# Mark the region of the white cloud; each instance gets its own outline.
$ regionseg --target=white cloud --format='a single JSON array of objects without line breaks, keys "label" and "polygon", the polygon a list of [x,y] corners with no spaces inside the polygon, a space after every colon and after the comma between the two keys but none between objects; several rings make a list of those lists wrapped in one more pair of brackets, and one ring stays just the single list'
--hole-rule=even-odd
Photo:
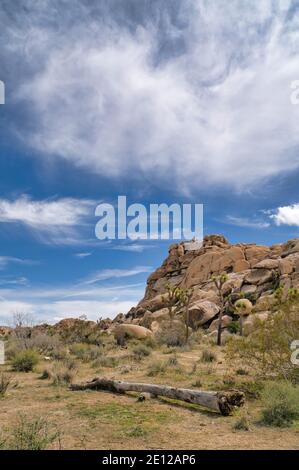
[{"label": "white cloud", "polygon": [[84,252],[80,253],[76,253],[74,256],[80,259],[88,257],[92,255],[92,253],[90,252]]},{"label": "white cloud", "polygon": [[276,225],[284,225],[299,226],[299,203],[288,206],[285,206],[277,208],[274,214],[270,215],[270,216],[274,221]]},{"label": "white cloud", "polygon": [[92,274],[88,279],[82,281],[82,284],[93,284],[97,282],[106,280],[111,279],[115,279],[128,277],[135,276],[139,274],[147,273],[151,272],[152,268],[148,266],[137,266],[130,269],[104,269]]},{"label": "white cloud", "polygon": [[[191,0],[176,10],[160,4],[158,14],[148,17],[135,28],[125,28],[126,18],[121,24],[111,11],[96,18],[86,3],[74,1],[74,8],[64,17],[61,5],[57,10],[51,2],[44,2],[36,7],[30,2],[31,14],[6,31],[8,36],[8,52],[21,55],[24,65],[24,50],[27,55],[26,74],[15,98],[28,105],[31,117],[30,130],[24,126],[20,134],[37,152],[40,157],[54,156],[68,160],[78,167],[113,178],[154,178],[157,184],[170,181],[182,191],[210,185],[229,185],[240,190],[246,190],[272,177],[298,168],[297,152],[299,144],[298,122],[299,107],[290,104],[290,83],[298,77],[298,58],[299,52],[298,15],[286,15],[288,6],[294,6],[294,2],[281,2],[268,0],[245,2],[218,0],[203,1]],[[55,16],[60,11],[59,25],[75,16],[66,34],[60,35],[55,21],[43,21]],[[167,53],[167,41],[172,44],[176,54]],[[158,17],[164,29],[160,30],[158,21]],[[175,40],[182,46],[178,50]]]},{"label": "white cloud", "polygon": [[241,227],[256,229],[264,229],[269,227],[270,223],[263,221],[252,219],[240,217],[231,216],[227,216],[226,220],[229,224]]},{"label": "white cloud", "polygon": [[0,256],[0,269],[2,269],[6,267],[6,266],[10,264],[29,265],[29,266],[32,265],[39,264],[39,262],[34,260],[18,258],[17,257],[5,256]]},{"label": "white cloud", "polygon": [[94,202],[86,199],[64,198],[59,199],[33,200],[27,195],[23,195],[15,200],[0,199],[0,223],[6,223],[23,224],[33,232],[43,242],[67,244],[75,244],[84,242],[80,234],[80,229],[87,225],[87,220],[93,213]]},{"label": "white cloud", "polygon": [[114,245],[112,248],[113,250],[120,251],[125,251],[130,252],[141,253],[148,249],[154,248],[154,245],[134,244],[122,244],[118,245]]},{"label": "white cloud", "polygon": [[0,322],[10,324],[14,313],[18,312],[29,313],[34,322],[43,322],[52,323],[67,317],[77,317],[84,314],[90,319],[96,320],[100,317],[108,317],[113,318],[120,312],[126,313],[132,306],[136,305],[144,293],[144,283],[126,284],[120,284],[112,286],[99,287],[94,285],[86,285],[82,282],[75,285],[65,285],[57,287],[47,288],[27,288],[20,286],[12,288],[0,288]]}]

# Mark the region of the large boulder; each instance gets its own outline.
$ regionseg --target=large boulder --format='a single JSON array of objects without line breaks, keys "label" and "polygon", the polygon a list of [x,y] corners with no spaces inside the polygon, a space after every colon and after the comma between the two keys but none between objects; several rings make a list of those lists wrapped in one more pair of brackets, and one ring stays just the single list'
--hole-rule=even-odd
[{"label": "large boulder", "polygon": [[265,284],[267,282],[272,280],[273,278],[273,273],[271,270],[262,268],[260,269],[254,269],[249,272],[245,277],[244,279],[245,283],[257,285]]},{"label": "large boulder", "polygon": [[121,343],[121,341],[127,337],[142,340],[152,336],[153,332],[150,330],[144,327],[137,325],[132,324],[128,324],[122,323],[124,324],[119,324],[115,326],[114,331],[113,331],[115,339],[120,343]]},{"label": "large boulder", "polygon": [[239,316],[245,316],[250,314],[253,308],[253,306],[250,300],[245,298],[243,298],[237,300],[234,305],[236,311]]},{"label": "large boulder", "polygon": [[212,319],[218,314],[220,310],[219,306],[212,302],[208,301],[200,301],[193,304],[189,307],[189,326],[193,328],[193,329],[197,329],[198,327],[203,325]]},{"label": "large boulder", "polygon": [[283,258],[288,256],[291,254],[299,252],[299,239],[292,239],[294,240],[290,240],[283,244],[282,248],[281,257]]},{"label": "large boulder", "polygon": [[281,275],[290,274],[293,272],[294,266],[290,258],[285,258],[283,259],[278,260],[278,266],[279,274]]},{"label": "large boulder", "polygon": [[214,289],[210,289],[204,290],[205,289],[200,289],[198,285],[193,288],[193,292],[191,300],[191,304],[197,303],[197,302],[205,300],[218,304],[219,300],[219,297],[216,291],[215,288],[214,284],[210,284]]},{"label": "large boulder", "polygon": [[273,294],[271,295],[265,295],[260,297],[257,301],[254,307],[254,311],[257,312],[259,312],[266,311],[270,309],[276,304],[276,300]]},{"label": "large boulder", "polygon": [[261,312],[251,315],[244,320],[243,325],[243,335],[246,336],[254,332],[259,325],[259,322],[266,322],[271,314],[271,312],[267,311],[264,312]]},{"label": "large boulder", "polygon": [[279,261],[276,259],[265,259],[263,260],[258,262],[254,267],[256,269],[269,269],[269,270],[273,269],[277,269],[279,265]]},{"label": "large boulder", "polygon": [[254,245],[248,245],[244,247],[245,257],[248,262],[249,262],[250,266],[251,267],[252,267],[260,261],[268,257],[270,253],[270,249],[269,247]]},{"label": "large boulder", "polygon": [[[231,317],[228,315],[223,315],[221,325],[222,328],[225,328],[229,326],[232,321],[232,317]],[[208,329],[209,332],[218,331],[219,321],[219,319],[214,319],[216,320],[213,320]]]},{"label": "large boulder", "polygon": [[162,308],[165,307],[166,303],[167,303],[168,295],[166,292],[164,295],[160,294],[150,299],[144,300],[139,303],[138,306],[150,311],[153,312]]},{"label": "large boulder", "polygon": [[212,275],[218,275],[225,271],[226,272],[237,272],[245,270],[250,267],[244,256],[244,252],[240,247],[234,246],[221,250],[217,247],[212,247],[212,249],[194,259],[187,270],[185,278],[183,282],[183,286],[188,288],[201,283],[210,279]]},{"label": "large boulder", "polygon": [[169,319],[169,312],[168,308],[164,308],[153,312],[147,311],[144,315],[139,324],[144,327],[152,329],[151,325],[154,322],[160,323],[168,319]]}]

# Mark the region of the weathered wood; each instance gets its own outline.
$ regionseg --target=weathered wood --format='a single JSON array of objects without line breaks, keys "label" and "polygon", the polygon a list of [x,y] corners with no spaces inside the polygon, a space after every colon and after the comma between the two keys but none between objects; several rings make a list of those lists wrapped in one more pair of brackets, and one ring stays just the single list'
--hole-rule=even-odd
[{"label": "weathered wood", "polygon": [[235,407],[243,406],[245,399],[244,393],[236,390],[222,392],[204,391],[195,390],[152,384],[124,382],[98,377],[91,381],[79,384],[71,384],[70,389],[74,391],[91,389],[92,390],[104,390],[116,393],[123,393],[131,391],[136,392],[144,392],[156,396],[162,396],[173,399],[185,401],[186,402],[200,405],[220,413],[226,416],[230,414]]}]

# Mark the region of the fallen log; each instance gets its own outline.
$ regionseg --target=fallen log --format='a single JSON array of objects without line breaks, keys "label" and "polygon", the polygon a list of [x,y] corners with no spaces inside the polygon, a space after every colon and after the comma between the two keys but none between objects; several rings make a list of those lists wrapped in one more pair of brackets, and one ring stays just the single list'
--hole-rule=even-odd
[{"label": "fallen log", "polygon": [[245,396],[243,392],[235,390],[219,392],[209,391],[203,391],[172,387],[168,386],[152,384],[124,382],[98,377],[91,381],[79,384],[71,384],[70,389],[74,391],[91,389],[89,390],[103,390],[122,394],[131,391],[135,392],[148,393],[154,396],[161,396],[203,406],[227,416],[231,414],[234,408],[243,406],[245,402]]}]

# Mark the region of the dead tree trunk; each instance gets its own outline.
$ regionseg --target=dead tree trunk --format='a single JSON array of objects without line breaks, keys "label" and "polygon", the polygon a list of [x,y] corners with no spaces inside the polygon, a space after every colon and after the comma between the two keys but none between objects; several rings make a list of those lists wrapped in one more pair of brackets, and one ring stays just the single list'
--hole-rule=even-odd
[{"label": "dead tree trunk", "polygon": [[153,384],[135,383],[125,382],[102,378],[95,378],[92,381],[80,384],[74,384],[69,387],[73,391],[90,389],[93,390],[104,390],[116,393],[123,393],[131,391],[135,392],[148,393],[154,396],[161,396],[200,405],[220,413],[225,416],[229,415],[235,407],[243,406],[245,399],[244,393],[236,390],[223,392],[203,391],[193,390]]}]

